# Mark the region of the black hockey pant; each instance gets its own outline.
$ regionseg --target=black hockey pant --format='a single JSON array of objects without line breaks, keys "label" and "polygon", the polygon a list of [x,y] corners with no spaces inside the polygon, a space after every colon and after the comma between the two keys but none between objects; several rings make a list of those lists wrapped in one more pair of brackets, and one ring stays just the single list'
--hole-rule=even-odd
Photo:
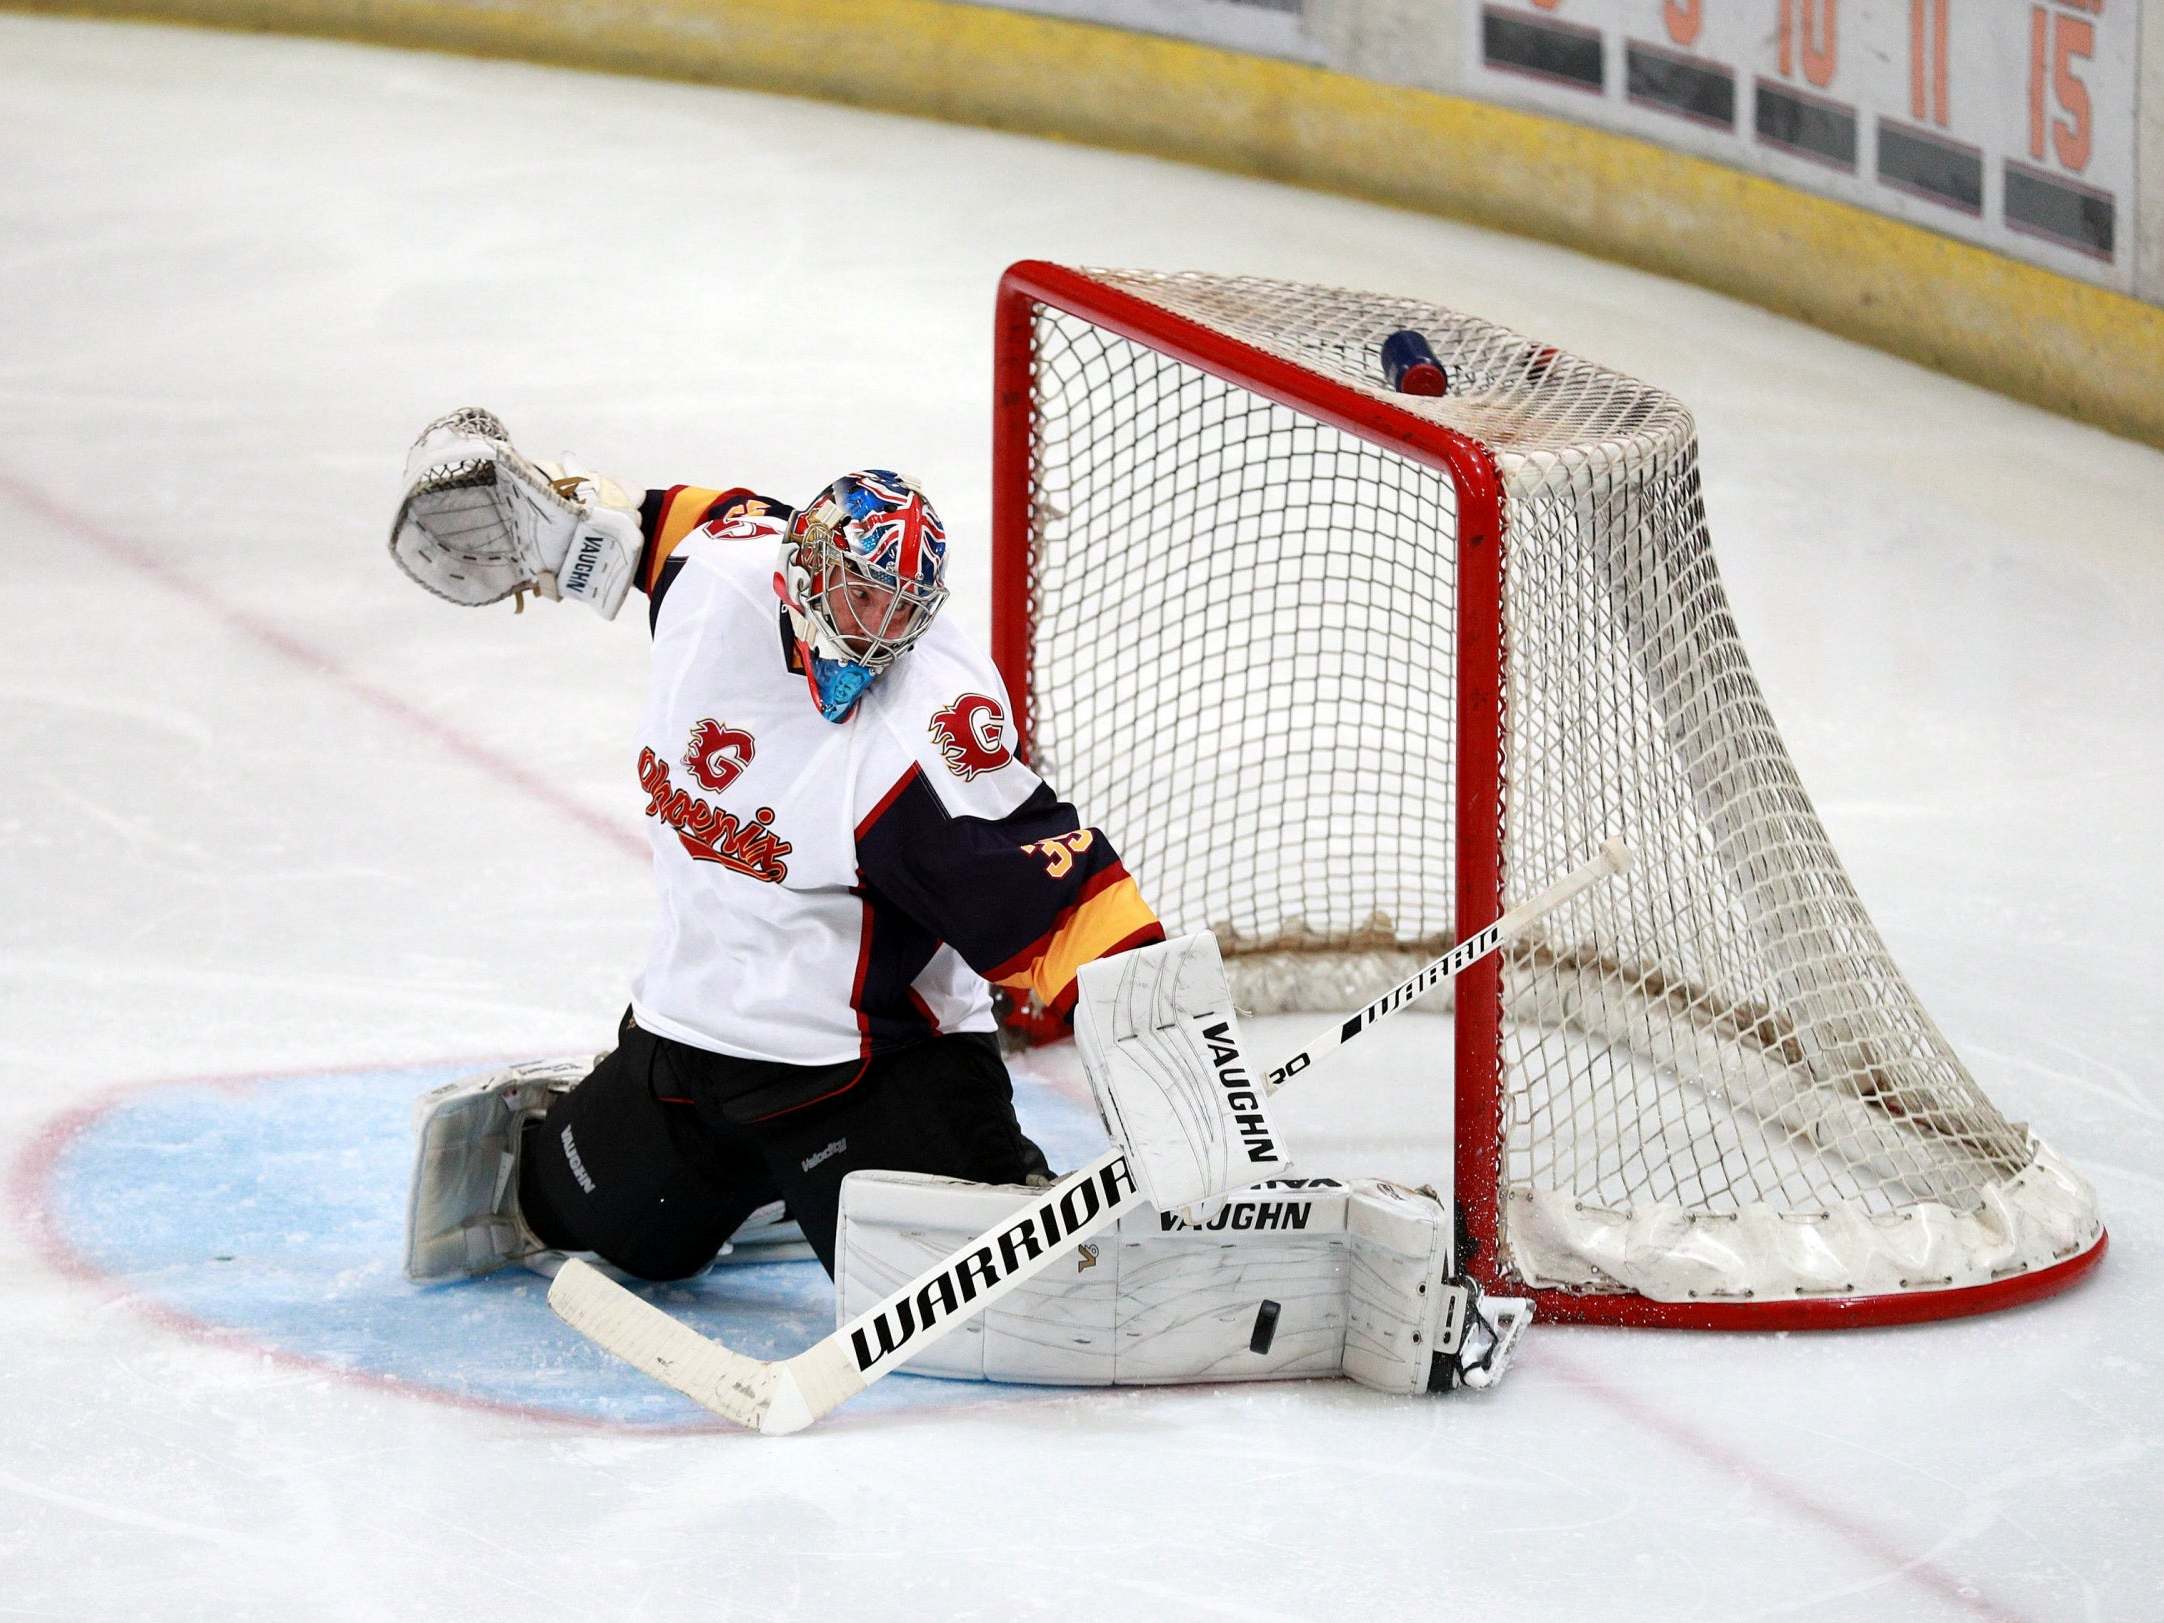
[{"label": "black hockey pant", "polygon": [[735,1121],[747,1063],[649,1034],[626,1020],[617,1049],[525,1132],[519,1176],[520,1211],[538,1236],[553,1248],[593,1252],[635,1277],[656,1280],[684,1278],[702,1269],[753,1211],[780,1198],[832,1275],[841,1179],[853,1169],[879,1169],[939,1174],[983,1182],[1016,1183],[1047,1174],[1043,1154],[1018,1128],[1009,1078],[994,1036],[948,1033],[873,1060],[858,1082],[835,1096],[760,1121]]}]

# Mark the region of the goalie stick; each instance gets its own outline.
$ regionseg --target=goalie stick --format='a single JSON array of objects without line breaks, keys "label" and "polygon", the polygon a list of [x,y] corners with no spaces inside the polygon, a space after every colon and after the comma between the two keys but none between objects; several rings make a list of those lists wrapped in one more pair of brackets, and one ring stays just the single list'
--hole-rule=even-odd
[{"label": "goalie stick", "polygon": [[[906,1358],[996,1302],[1141,1202],[1123,1150],[1117,1145],[1056,1184],[1014,1217],[994,1227],[804,1352],[779,1360],[757,1360],[701,1335],[577,1258],[566,1262],[547,1294],[550,1308],[581,1335],[724,1418],[766,1434],[783,1435],[803,1429],[899,1366]],[[1323,1054],[1342,1045],[1510,941],[1546,914],[1629,864],[1629,853],[1620,840],[1610,839],[1596,857],[1443,955],[1270,1072],[1271,1091]]]},{"label": "goalie stick", "polygon": [[1486,928],[1458,944],[1387,993],[1326,1032],[1269,1072],[1265,1084],[1273,1092],[1319,1057],[1337,1048],[1453,977],[1523,931],[1531,923],[1602,878],[1625,871],[1631,859],[1628,847],[1618,838],[1606,840],[1595,857],[1549,889],[1508,912]]}]

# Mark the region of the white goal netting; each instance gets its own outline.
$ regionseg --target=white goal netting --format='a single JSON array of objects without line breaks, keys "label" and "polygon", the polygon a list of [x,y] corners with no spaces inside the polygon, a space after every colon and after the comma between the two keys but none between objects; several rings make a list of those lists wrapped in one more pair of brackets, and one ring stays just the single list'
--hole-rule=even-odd
[{"label": "white goal netting", "polygon": [[[1414,301],[1249,279],[1093,271],[1094,281],[1481,442],[1504,486],[1502,623],[1471,639],[1460,626],[1459,493],[1451,475],[1084,316],[1038,302],[1032,332],[1027,705],[1034,761],[1056,787],[1111,833],[1170,929],[1214,929],[1255,1007],[1351,1008],[1451,942],[1460,860],[1494,861],[1495,839],[1467,838],[1460,810],[1462,689],[1500,681],[1500,900],[1522,900],[1620,834],[1637,857],[1632,872],[1574,901],[1506,959],[1500,1009],[1455,1011],[1495,1026],[1501,1133],[1470,1154],[1495,1166],[1493,1223],[1512,1274],[1545,1290],[1687,1302],[1794,1302],[1984,1285],[2075,1259],[2102,1235],[2087,1184],[1985,1098],[1891,962],[1798,782],[1735,631],[1707,537],[1692,418],[1673,397],[1485,322]],[[1418,400],[1389,391],[1377,357],[1384,337],[1407,327],[1425,333],[1450,374],[1448,397]],[[1460,1161],[1461,1199],[1480,1192]],[[1439,1091],[1452,1061],[1438,1042]]]}]

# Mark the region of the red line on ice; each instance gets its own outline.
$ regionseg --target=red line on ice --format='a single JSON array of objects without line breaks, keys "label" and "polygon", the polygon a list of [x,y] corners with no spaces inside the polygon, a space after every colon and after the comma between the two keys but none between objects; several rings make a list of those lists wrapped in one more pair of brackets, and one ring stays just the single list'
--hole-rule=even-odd
[{"label": "red line on ice", "polygon": [[579,802],[532,769],[465,732],[422,711],[264,617],[236,605],[132,541],[68,509],[13,476],[0,471],[0,493],[105,555],[109,559],[166,587],[271,652],[338,687],[362,703],[409,726],[625,852],[642,860],[648,853],[643,835]]},{"label": "red line on ice", "polygon": [[1537,1359],[1560,1372],[1567,1382],[1631,1421],[1717,1469],[1748,1482],[1800,1518],[1819,1525],[1860,1554],[1885,1565],[1893,1573],[1982,1619],[1998,1623],[2027,1623],[2026,1617],[1984,1596],[1974,1582],[1961,1579],[1926,1557],[1906,1552],[1869,1523],[1819,1499],[1769,1471],[1682,1418],[1607,1383],[1585,1365],[1544,1345],[1537,1350]]}]

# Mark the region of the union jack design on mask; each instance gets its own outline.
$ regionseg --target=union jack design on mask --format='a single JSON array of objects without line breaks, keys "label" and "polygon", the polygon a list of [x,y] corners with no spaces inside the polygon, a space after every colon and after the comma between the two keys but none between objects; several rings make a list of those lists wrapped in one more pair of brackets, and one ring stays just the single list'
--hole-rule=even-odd
[{"label": "union jack design on mask", "polygon": [[851,544],[847,549],[873,579],[894,579],[927,587],[938,583],[945,542],[942,522],[918,492],[900,477],[883,470],[866,470],[843,482],[850,486],[846,499]]}]

